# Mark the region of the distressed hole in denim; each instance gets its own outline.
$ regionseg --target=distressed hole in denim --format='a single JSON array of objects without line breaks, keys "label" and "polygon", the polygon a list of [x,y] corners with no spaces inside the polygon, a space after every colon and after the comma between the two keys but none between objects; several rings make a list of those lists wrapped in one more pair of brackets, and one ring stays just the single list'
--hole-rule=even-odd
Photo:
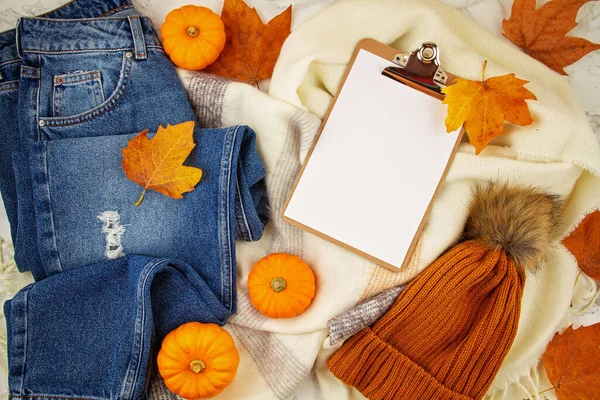
[{"label": "distressed hole in denim", "polygon": [[120,216],[118,212],[109,210],[101,213],[96,217],[103,222],[102,232],[106,234],[106,245],[105,254],[108,259],[115,259],[125,255],[121,242],[121,238],[126,229],[120,223]]}]

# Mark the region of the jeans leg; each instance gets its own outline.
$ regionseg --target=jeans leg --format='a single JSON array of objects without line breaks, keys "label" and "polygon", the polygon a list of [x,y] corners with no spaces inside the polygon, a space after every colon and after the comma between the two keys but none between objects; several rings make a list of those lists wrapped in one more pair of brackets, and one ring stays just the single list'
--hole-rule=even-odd
[{"label": "jeans leg", "polygon": [[5,305],[8,330],[9,368],[9,383],[11,396],[40,400],[51,397],[104,399],[108,400],[143,399],[151,375],[157,348],[166,334],[182,324],[193,321],[223,325],[229,314],[195,270],[185,263],[167,259],[156,259],[140,256],[128,256],[107,261],[57,275],[27,286]]},{"label": "jeans leg", "polygon": [[0,192],[10,224],[12,241],[15,243],[17,228],[17,206],[16,191],[11,161],[11,153],[19,149],[19,135],[17,105],[20,67],[21,61],[16,51],[14,30],[0,34],[0,121],[3,121],[0,125]]}]

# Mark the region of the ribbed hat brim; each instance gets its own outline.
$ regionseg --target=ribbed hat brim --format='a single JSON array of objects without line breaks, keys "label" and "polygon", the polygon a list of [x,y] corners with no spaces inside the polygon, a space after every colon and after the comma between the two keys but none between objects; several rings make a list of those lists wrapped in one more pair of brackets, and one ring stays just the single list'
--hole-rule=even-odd
[{"label": "ribbed hat brim", "polygon": [[445,386],[434,377],[408,357],[381,339],[369,328],[365,328],[346,342],[328,361],[328,367],[334,375],[348,385],[356,387],[364,396],[372,400],[473,400],[475,399],[454,391]]}]

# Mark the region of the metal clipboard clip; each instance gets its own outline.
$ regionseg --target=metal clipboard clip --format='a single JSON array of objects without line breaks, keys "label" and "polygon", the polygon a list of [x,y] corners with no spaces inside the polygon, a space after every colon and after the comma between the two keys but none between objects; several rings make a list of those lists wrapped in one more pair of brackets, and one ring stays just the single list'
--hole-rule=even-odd
[{"label": "metal clipboard clip", "polygon": [[424,42],[420,47],[409,54],[399,53],[394,56],[393,62],[398,65],[385,68],[382,72],[383,75],[402,83],[404,83],[403,80],[408,80],[435,92],[441,94],[442,88],[446,87],[449,78],[448,74],[441,69],[439,59],[439,50],[436,44],[431,42]]}]

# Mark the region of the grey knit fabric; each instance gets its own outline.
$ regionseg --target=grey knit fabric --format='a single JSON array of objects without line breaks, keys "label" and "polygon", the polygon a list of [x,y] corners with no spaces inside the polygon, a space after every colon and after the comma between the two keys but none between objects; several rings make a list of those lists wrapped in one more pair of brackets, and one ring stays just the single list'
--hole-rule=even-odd
[{"label": "grey knit fabric", "polygon": [[369,326],[381,317],[390,307],[405,287],[404,284],[390,289],[364,301],[353,308],[329,320],[328,323],[330,342],[333,345],[350,337],[364,328]]},{"label": "grey knit fabric", "polygon": [[217,76],[201,72],[194,72],[185,79],[185,85],[186,91],[198,120],[198,122],[202,128],[215,128],[222,127],[222,116],[223,100],[227,87],[231,81]]}]

